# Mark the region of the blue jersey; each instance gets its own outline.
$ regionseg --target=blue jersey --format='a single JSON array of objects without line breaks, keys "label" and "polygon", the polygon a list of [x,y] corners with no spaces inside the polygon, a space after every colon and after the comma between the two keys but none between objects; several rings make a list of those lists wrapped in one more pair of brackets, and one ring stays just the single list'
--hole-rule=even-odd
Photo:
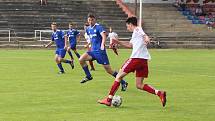
[{"label": "blue jersey", "polygon": [[56,30],[56,31],[52,33],[52,38],[51,36],[52,40],[53,41],[54,41],[56,45],[57,49],[61,49],[64,48],[65,44],[64,36],[64,32],[60,30]]},{"label": "blue jersey", "polygon": [[86,32],[89,37],[90,37],[91,45],[91,49],[92,51],[96,51],[100,50],[102,41],[102,38],[101,33],[104,32],[105,32],[105,31],[102,26],[96,23],[95,25],[91,27],[92,26],[87,27]]},{"label": "blue jersey", "polygon": [[77,43],[77,36],[81,34],[80,33],[78,30],[74,29],[69,29],[67,33],[67,37],[69,38],[70,45],[76,45]]}]

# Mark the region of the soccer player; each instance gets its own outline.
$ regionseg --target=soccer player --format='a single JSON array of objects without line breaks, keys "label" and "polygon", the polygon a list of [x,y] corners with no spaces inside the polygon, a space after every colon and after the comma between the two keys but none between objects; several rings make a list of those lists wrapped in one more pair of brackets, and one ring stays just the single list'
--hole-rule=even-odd
[{"label": "soccer player", "polygon": [[109,28],[109,32],[108,36],[110,39],[110,44],[109,48],[113,50],[116,55],[118,55],[117,46],[117,45],[112,42],[114,40],[112,39],[117,39],[118,37],[117,33],[113,32],[112,27]]},{"label": "soccer player", "polygon": [[105,98],[101,100],[98,100],[98,103],[103,104],[109,106],[111,106],[111,103],[112,99],[116,92],[119,86],[121,81],[125,76],[131,72],[136,72],[136,88],[158,96],[160,99],[163,106],[164,107],[166,103],[166,92],[164,91],[158,90],[151,86],[151,85],[143,83],[144,79],[148,77],[148,60],[152,58],[151,57],[147,49],[147,45],[150,41],[149,37],[145,34],[141,27],[138,27],[137,24],[137,18],[135,17],[129,17],[126,21],[127,30],[133,32],[130,42],[115,40],[115,44],[116,43],[128,48],[132,48],[132,53],[129,59],[124,63],[116,77],[114,82],[110,90],[108,97]]},{"label": "soccer player", "polygon": [[[77,52],[76,47],[78,41],[79,43],[80,39],[80,32],[74,28],[73,29],[74,25],[73,23],[69,23],[69,30],[68,30],[66,35],[65,36],[65,46],[68,48],[66,48],[69,55],[70,55],[71,59],[71,60],[74,64],[74,59],[72,54],[70,50],[71,49],[72,49],[74,53],[75,53],[78,58],[80,58],[80,54]],[[71,47],[67,47],[67,43],[69,40],[70,46]]]},{"label": "soccer player", "polygon": [[61,63],[61,62],[66,63],[70,65],[71,65],[72,68],[74,68],[73,62],[69,60],[64,59],[64,58],[66,54],[65,45],[64,32],[58,29],[57,30],[57,25],[54,21],[51,25],[51,29],[53,30],[52,36],[51,37],[52,41],[46,45],[44,46],[47,48],[51,46],[51,45],[55,43],[56,45],[55,60],[59,69],[60,69],[59,74],[61,74],[65,73],[65,72]]},{"label": "soccer player", "polygon": [[[90,37],[92,48],[91,46],[91,50],[85,53],[80,57],[79,61],[86,75],[86,77],[79,83],[84,83],[93,79],[91,74],[86,63],[86,61],[92,60],[96,60],[98,63],[99,64],[103,65],[103,66],[106,71],[106,72],[115,77],[116,77],[117,73],[111,69],[105,47],[106,35],[106,33],[102,26],[97,23],[96,24],[96,19],[94,15],[93,14],[89,14],[88,17],[88,22],[90,26],[86,29],[86,32],[89,37]],[[121,81],[122,87],[122,91],[125,91],[127,87],[128,83],[123,80]]]},{"label": "soccer player", "polygon": [[[84,28],[85,32],[84,37],[86,39],[87,43],[84,47],[87,48],[88,51],[91,51],[91,48],[90,39],[86,32],[86,30],[89,25],[88,23],[85,23]],[[95,71],[95,67],[94,66],[93,61],[90,60],[89,62],[91,69],[90,68],[91,71]]]}]

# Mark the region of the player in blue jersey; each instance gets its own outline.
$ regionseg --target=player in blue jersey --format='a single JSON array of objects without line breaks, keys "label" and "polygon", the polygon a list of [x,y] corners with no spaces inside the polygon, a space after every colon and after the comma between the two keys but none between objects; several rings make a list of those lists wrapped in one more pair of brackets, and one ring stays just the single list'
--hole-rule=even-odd
[{"label": "player in blue jersey", "polygon": [[52,28],[53,32],[51,37],[52,41],[46,45],[44,46],[47,48],[51,46],[51,45],[55,43],[56,45],[55,60],[59,69],[60,69],[59,74],[61,74],[65,73],[65,72],[61,63],[61,62],[65,63],[70,64],[73,69],[74,67],[73,62],[69,60],[64,59],[65,55],[66,55],[65,44],[64,36],[64,32],[58,29],[57,30],[57,25],[54,21],[51,25],[51,30]]},{"label": "player in blue jersey", "polygon": [[[92,60],[96,60],[98,63],[99,64],[103,65],[103,66],[106,71],[106,72],[115,77],[118,73],[117,72],[112,70],[110,64],[109,65],[109,60],[106,52],[105,45],[106,37],[106,33],[102,26],[97,23],[96,24],[96,19],[94,15],[93,14],[89,14],[88,17],[88,22],[90,26],[88,28],[87,26],[86,32],[89,37],[90,37],[91,45],[91,51],[89,51],[85,53],[80,57],[79,61],[86,75],[86,77],[79,83],[84,83],[93,79],[91,74],[88,68],[86,61]],[[124,91],[126,90],[128,83],[123,80],[122,82],[121,80],[122,88],[121,90]]]},{"label": "player in blue jersey", "polygon": [[[80,32],[74,28],[74,24],[73,23],[69,23],[69,30],[68,30],[66,35],[65,36],[65,44],[67,48],[67,51],[71,58],[71,61],[75,61],[74,60],[73,56],[70,50],[71,49],[72,49],[74,53],[75,53],[78,58],[80,58],[80,54],[77,52],[76,47],[78,41],[79,43],[80,39]],[[70,47],[67,47],[67,41],[69,41],[70,45]]]}]

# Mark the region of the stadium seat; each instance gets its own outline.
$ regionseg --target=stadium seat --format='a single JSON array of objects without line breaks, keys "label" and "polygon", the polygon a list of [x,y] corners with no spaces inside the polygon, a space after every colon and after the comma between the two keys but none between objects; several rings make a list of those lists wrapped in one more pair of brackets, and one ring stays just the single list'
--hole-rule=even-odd
[{"label": "stadium seat", "polygon": [[190,15],[188,15],[187,18],[189,20],[193,20],[194,18],[194,16]]},{"label": "stadium seat", "polygon": [[199,16],[198,19],[201,20],[205,20],[205,16]]}]

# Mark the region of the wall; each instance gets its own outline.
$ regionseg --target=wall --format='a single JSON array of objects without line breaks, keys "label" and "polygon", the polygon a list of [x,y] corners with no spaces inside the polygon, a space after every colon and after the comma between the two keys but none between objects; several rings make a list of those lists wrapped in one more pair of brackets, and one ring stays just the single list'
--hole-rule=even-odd
[{"label": "wall", "polygon": [[[142,0],[144,4],[145,3],[172,3],[176,0],[163,0],[165,1],[161,0]],[[123,0],[124,2],[131,3],[135,3],[135,0]],[[139,2],[141,0],[137,0],[139,4]]]},{"label": "wall", "polygon": [[[142,0],[144,4],[145,3],[172,3],[176,1],[177,0]],[[135,3],[135,0],[123,0],[123,2],[130,3]],[[204,0],[199,0],[198,4],[203,4],[203,1],[206,1]],[[215,4],[215,1],[214,3],[210,2],[207,4]],[[140,0],[137,0],[138,4]],[[190,2],[193,3],[195,2]],[[192,1],[194,0],[190,0]]]}]

